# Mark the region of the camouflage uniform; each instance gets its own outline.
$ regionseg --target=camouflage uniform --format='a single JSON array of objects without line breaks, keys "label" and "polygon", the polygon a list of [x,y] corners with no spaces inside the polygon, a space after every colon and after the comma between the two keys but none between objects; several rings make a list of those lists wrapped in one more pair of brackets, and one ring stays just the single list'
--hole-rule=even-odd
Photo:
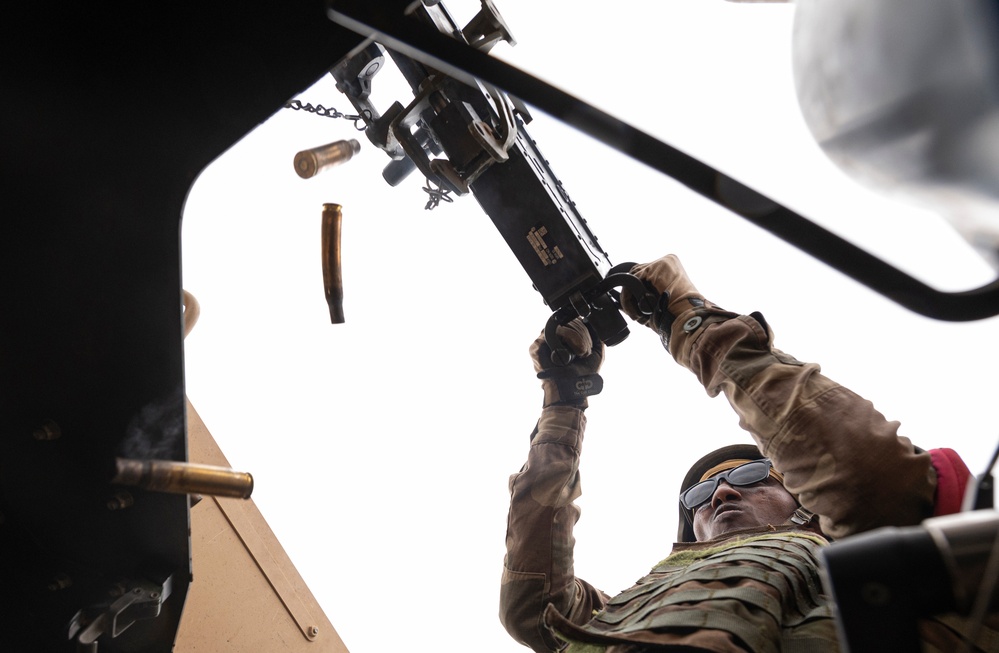
[{"label": "camouflage uniform", "polygon": [[[833,622],[818,577],[817,549],[826,541],[814,532],[787,525],[730,533],[714,541],[675,545],[673,553],[630,589],[612,598],[574,575],[572,528],[580,513],[573,502],[580,495],[578,466],[586,417],[580,408],[554,405],[544,409],[534,433],[526,466],[510,479],[511,501],[501,599],[501,620],[514,638],[537,651],[560,651],[571,641],[570,651],[640,652],[672,647],[688,650],[727,651],[837,651]],[[818,365],[802,363],[772,347],[772,336],[761,315],[739,316],[707,306],[694,330],[673,326],[670,350],[676,361],[694,373],[712,397],[724,393],[764,455],[784,474],[785,488],[818,517],[822,532],[835,539],[882,526],[914,525],[931,516],[958,510],[969,471],[951,449],[922,452],[897,433],[899,423],[886,420],[868,401],[821,375]],[[923,638],[941,650],[957,650],[952,628],[960,626],[952,620],[924,625]],[[995,650],[986,639],[997,635],[986,628],[980,640],[982,650]]]}]

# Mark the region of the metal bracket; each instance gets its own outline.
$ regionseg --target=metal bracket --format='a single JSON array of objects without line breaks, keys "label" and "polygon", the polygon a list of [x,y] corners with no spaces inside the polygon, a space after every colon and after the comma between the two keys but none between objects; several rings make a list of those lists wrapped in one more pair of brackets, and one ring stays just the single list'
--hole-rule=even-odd
[{"label": "metal bracket", "polygon": [[161,584],[145,581],[127,583],[128,590],[107,607],[96,609],[100,611],[96,617],[91,617],[83,609],[75,615],[70,625],[69,634],[70,639],[76,638],[78,653],[97,653],[97,641],[103,634],[109,634],[113,638],[117,637],[137,621],[143,619],[150,619],[159,616],[163,603],[171,592],[172,575]]}]

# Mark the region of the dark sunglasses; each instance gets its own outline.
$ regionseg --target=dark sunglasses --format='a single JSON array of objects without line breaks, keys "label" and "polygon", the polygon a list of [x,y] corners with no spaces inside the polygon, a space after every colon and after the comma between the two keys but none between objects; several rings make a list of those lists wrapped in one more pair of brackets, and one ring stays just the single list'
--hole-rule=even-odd
[{"label": "dark sunglasses", "polygon": [[731,486],[739,487],[748,486],[762,481],[769,477],[772,464],[767,458],[742,464],[727,471],[693,485],[681,493],[679,499],[682,506],[688,510],[693,511],[710,500],[720,482],[725,479]]}]

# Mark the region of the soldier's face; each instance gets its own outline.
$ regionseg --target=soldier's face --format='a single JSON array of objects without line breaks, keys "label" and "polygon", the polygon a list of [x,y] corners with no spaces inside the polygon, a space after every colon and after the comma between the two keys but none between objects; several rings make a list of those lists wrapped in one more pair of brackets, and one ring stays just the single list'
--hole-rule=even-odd
[{"label": "soldier's face", "polygon": [[771,525],[780,525],[787,521],[797,507],[796,501],[778,481],[769,477],[763,481],[746,486],[734,487],[723,481],[719,483],[710,500],[696,509],[693,516],[693,528],[696,539],[702,541],[714,538],[735,530]]}]

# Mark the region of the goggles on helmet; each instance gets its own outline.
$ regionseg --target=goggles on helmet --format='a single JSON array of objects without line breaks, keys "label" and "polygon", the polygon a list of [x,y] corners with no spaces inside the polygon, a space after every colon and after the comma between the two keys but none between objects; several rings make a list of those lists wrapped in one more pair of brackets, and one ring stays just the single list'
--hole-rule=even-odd
[{"label": "goggles on helmet", "polygon": [[693,511],[711,499],[719,483],[723,480],[736,487],[748,486],[763,481],[771,475],[772,462],[766,458],[745,463],[710,478],[694,484],[681,493],[679,499],[682,506],[688,510]]}]

